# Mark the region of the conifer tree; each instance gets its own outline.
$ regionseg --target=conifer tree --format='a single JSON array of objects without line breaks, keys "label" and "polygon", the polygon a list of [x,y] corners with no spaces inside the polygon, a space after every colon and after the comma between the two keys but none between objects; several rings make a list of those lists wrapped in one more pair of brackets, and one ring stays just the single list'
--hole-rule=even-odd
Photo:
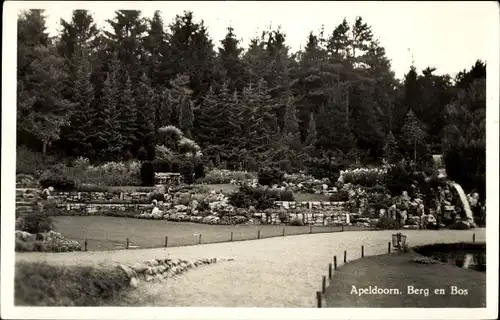
[{"label": "conifer tree", "polygon": [[179,114],[179,122],[181,130],[183,131],[186,137],[191,139],[192,137],[193,123],[194,119],[193,108],[193,102],[189,99],[187,97],[183,97],[182,101],[181,102]]}]

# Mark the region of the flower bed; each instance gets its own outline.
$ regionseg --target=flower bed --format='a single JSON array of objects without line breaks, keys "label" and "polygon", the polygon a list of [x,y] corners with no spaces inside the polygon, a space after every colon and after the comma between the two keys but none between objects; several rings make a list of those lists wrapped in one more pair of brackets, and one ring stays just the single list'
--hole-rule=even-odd
[{"label": "flower bed", "polygon": [[63,252],[82,251],[82,246],[77,241],[65,239],[60,233],[52,231],[41,233],[33,234],[23,231],[16,230],[15,235],[15,247],[16,251],[27,252],[35,251],[46,252]]}]

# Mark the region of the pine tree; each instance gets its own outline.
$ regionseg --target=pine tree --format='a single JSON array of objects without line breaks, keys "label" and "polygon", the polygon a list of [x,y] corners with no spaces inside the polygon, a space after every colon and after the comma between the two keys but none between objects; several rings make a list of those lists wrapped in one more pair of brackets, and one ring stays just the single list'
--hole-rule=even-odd
[{"label": "pine tree", "polygon": [[143,45],[145,53],[145,57],[144,61],[147,72],[148,78],[151,79],[151,84],[153,88],[164,88],[173,77],[172,71],[168,68],[171,62],[170,49],[167,40],[167,36],[160,11],[156,10],[152,19],[147,19],[147,28],[145,37],[143,39]]},{"label": "pine tree", "polygon": [[225,72],[227,80],[229,80],[228,89],[230,91],[236,90],[240,91],[244,88],[245,67],[241,60],[241,56],[243,49],[239,46],[240,40],[236,39],[233,28],[231,26],[227,28],[228,31],[224,39],[220,41],[222,47],[219,48],[218,60]]},{"label": "pine tree", "polygon": [[287,101],[286,108],[284,123],[284,129],[283,133],[286,137],[292,141],[296,142],[300,142],[300,136],[298,123],[297,121],[295,105],[293,97],[290,96]]},{"label": "pine tree", "polygon": [[151,86],[150,81],[144,73],[140,79],[139,84],[135,91],[135,103],[137,111],[137,121],[136,125],[138,130],[136,131],[138,141],[138,145],[134,146],[134,150],[138,149],[139,145],[144,145],[148,136],[154,133],[155,108],[154,104],[155,100]]},{"label": "pine tree", "polygon": [[73,56],[77,67],[74,84],[72,86],[72,94],[70,99],[75,105],[70,121],[69,125],[63,128],[61,139],[66,151],[73,155],[86,156],[91,155],[92,144],[89,138],[93,130],[92,125],[93,121],[92,114],[92,105],[94,98],[94,89],[90,79],[91,74],[90,69],[90,63],[85,53]]},{"label": "pine tree", "polygon": [[311,114],[310,119],[308,124],[308,128],[306,140],[305,142],[306,146],[314,148],[315,145],[317,140],[317,136],[316,123],[314,114]]},{"label": "pine tree", "polygon": [[194,117],[193,112],[193,102],[185,97],[184,98],[181,103],[180,107],[179,116],[179,122],[181,130],[183,131],[186,137],[191,139],[192,135]]},{"label": "pine tree", "polygon": [[137,134],[137,109],[132,88],[132,82],[126,71],[126,81],[120,91],[117,110],[119,115],[120,133],[122,137],[123,153],[124,156],[135,153],[139,144],[139,140]]},{"label": "pine tree", "polygon": [[392,164],[396,163],[399,159],[398,145],[396,140],[392,132],[389,132],[389,133],[386,138],[384,149],[384,155],[386,160],[391,164]]},{"label": "pine tree", "polygon": [[406,144],[408,150],[413,150],[413,159],[416,163],[417,159],[417,147],[421,146],[424,142],[426,135],[425,129],[423,125],[416,116],[412,109],[407,114],[402,130],[402,137]]},{"label": "pine tree", "polygon": [[102,91],[103,95],[100,101],[99,107],[94,109],[94,113],[92,117],[94,120],[92,124],[93,133],[88,137],[92,144],[92,148],[96,153],[91,155],[92,158],[99,158],[102,160],[113,160],[119,158],[119,153],[123,146],[123,140],[120,131],[120,125],[118,117],[119,116],[117,102],[119,95],[119,89],[117,83],[116,75],[114,70],[108,74],[104,83]]},{"label": "pine tree", "polygon": [[[128,75],[131,79],[131,83],[135,87],[139,81],[141,74],[145,71],[142,65],[144,58],[144,50],[142,44],[147,29],[146,22],[142,17],[141,11],[135,10],[119,10],[115,12],[115,18],[106,20],[111,27],[111,31],[104,31],[108,45],[117,56],[122,65],[126,68]],[[122,79],[120,75],[120,81],[127,82],[127,77],[123,75]]]}]

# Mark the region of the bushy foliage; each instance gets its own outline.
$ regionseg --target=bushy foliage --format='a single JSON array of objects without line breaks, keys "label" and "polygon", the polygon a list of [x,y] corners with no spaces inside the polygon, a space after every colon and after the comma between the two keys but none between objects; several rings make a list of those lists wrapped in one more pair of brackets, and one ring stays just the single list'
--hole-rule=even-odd
[{"label": "bushy foliage", "polygon": [[304,224],[303,220],[300,219],[296,217],[295,217],[291,219],[290,224],[292,226],[304,226]]},{"label": "bushy foliage", "polygon": [[[116,297],[129,287],[130,279],[124,270],[118,267],[107,268],[92,266],[59,266],[50,264],[43,262],[20,262],[16,264],[14,296],[16,305],[25,306],[101,306],[103,302],[110,301]],[[52,288],[50,291],[46,288]]]},{"label": "bushy foliage", "polygon": [[148,196],[148,202],[151,203],[154,201],[152,200],[157,200],[159,202],[163,202],[165,201],[165,197],[164,193],[158,192],[155,191],[155,192],[150,193]]},{"label": "bushy foliage", "polygon": [[351,183],[357,185],[369,187],[382,183],[387,172],[385,169],[373,168],[357,168],[357,169],[341,171],[339,181],[346,183]]},{"label": "bushy foliage", "polygon": [[42,233],[47,232],[53,230],[54,226],[52,221],[50,217],[43,213],[32,213],[17,219],[16,224],[16,229],[22,231],[28,232],[32,234]]},{"label": "bushy foliage", "polygon": [[402,165],[398,164],[399,165],[393,166],[388,169],[384,179],[384,183],[386,187],[389,191],[392,196],[399,196],[404,191],[411,192],[410,187],[413,182],[412,177],[409,171]]},{"label": "bushy foliage", "polygon": [[49,157],[43,158],[42,154],[38,152],[34,152],[24,146],[18,146],[16,149],[16,173],[20,173],[32,175],[37,176],[42,172],[49,166],[54,163],[54,159]]},{"label": "bushy foliage", "polygon": [[399,225],[396,220],[388,218],[381,218],[377,223],[375,227],[378,229],[392,230],[399,229]]},{"label": "bushy foliage", "polygon": [[326,159],[321,159],[316,158],[308,162],[307,167],[307,172],[315,178],[318,179],[328,178],[332,182],[336,182],[340,176],[341,170],[345,170],[347,168],[347,164],[344,162],[335,163],[330,161]]},{"label": "bushy foliage", "polygon": [[205,167],[203,163],[197,163],[195,166],[194,171],[195,169],[195,178],[198,179],[203,178],[205,175]]},{"label": "bushy foliage", "polygon": [[238,171],[234,171],[219,169],[214,169],[209,171],[208,171],[204,177],[198,180],[199,183],[214,184],[227,184],[233,182],[231,181],[238,182],[243,182],[255,178],[254,174],[250,172]]},{"label": "bushy foliage", "polygon": [[334,193],[329,197],[329,201],[334,202],[342,202],[349,201],[349,195],[347,191],[343,190],[340,191],[335,193]]},{"label": "bushy foliage", "polygon": [[274,168],[264,168],[259,171],[258,176],[258,181],[260,185],[264,185],[269,186],[281,183],[284,179],[284,172],[278,169]]},{"label": "bushy foliage", "polygon": [[145,186],[154,186],[155,182],[155,169],[153,163],[149,161],[144,161],[141,167],[141,175],[142,185]]},{"label": "bushy foliage", "polygon": [[44,173],[40,181],[40,185],[44,188],[52,187],[56,190],[61,191],[70,191],[75,190],[75,185],[76,185],[75,181],[60,175],[60,174],[55,173],[51,176],[50,173]]},{"label": "bushy foliage", "polygon": [[258,209],[267,209],[273,207],[275,199],[275,195],[268,191],[268,189],[260,188],[255,188],[246,185],[242,185],[237,192],[235,192],[229,196],[229,201],[232,206],[239,208],[249,208],[252,206]]}]

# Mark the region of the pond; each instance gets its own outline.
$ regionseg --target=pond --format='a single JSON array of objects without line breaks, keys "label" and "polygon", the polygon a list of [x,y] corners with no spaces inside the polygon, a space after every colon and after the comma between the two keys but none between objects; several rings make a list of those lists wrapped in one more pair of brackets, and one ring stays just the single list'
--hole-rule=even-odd
[{"label": "pond", "polygon": [[458,267],[482,272],[486,272],[486,249],[485,244],[474,244],[460,243],[458,244],[446,244],[422,246],[415,250],[417,252],[423,255],[442,262],[445,263],[452,264]]}]

